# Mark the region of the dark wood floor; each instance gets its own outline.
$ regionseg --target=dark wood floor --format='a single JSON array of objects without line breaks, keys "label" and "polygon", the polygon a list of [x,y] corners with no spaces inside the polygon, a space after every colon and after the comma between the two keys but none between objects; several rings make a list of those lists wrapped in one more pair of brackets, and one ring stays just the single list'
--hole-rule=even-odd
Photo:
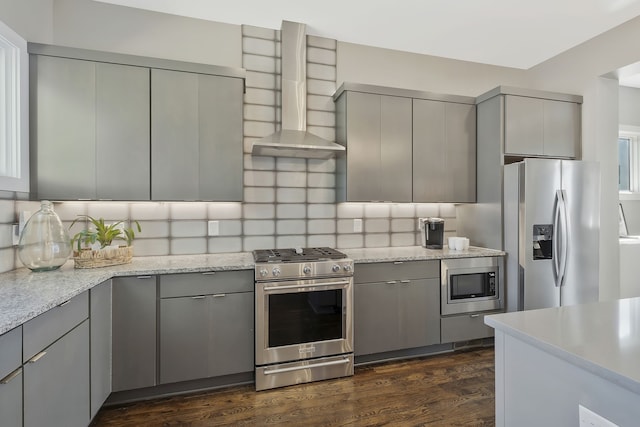
[{"label": "dark wood floor", "polygon": [[138,403],[122,407],[102,408],[91,426],[208,426],[237,425],[350,426],[494,426],[494,348],[481,348],[448,354],[404,361],[357,367],[353,377],[317,382],[255,393],[253,385]]}]

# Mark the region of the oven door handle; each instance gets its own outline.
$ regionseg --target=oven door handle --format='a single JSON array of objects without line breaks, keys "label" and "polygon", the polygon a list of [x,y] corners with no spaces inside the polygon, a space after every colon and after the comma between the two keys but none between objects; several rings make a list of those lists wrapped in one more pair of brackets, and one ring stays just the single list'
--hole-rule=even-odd
[{"label": "oven door handle", "polygon": [[264,373],[265,375],[269,375],[289,372],[307,369],[324,367],[338,365],[346,364],[350,363],[350,359],[346,358],[341,360],[317,363],[317,364],[308,365],[283,368],[269,370],[265,370]]},{"label": "oven door handle", "polygon": [[281,286],[266,286],[262,289],[265,291],[270,291],[291,289],[304,288],[320,287],[333,286],[345,286],[349,285],[350,281],[342,281],[338,282],[329,282],[310,284],[285,285]]}]

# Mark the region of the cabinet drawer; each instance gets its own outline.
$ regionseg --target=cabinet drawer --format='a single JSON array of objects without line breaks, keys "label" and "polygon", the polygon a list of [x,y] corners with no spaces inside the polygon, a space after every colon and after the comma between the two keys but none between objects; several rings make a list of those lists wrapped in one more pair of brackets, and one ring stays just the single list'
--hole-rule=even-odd
[{"label": "cabinet drawer", "polygon": [[27,322],[23,326],[23,362],[25,362],[57,340],[84,320],[88,318],[88,290],[62,304],[53,308],[46,312]]},{"label": "cabinet drawer", "polygon": [[22,327],[20,326],[13,329],[0,336],[0,380],[15,370],[22,365],[22,361],[21,357],[22,351]]},{"label": "cabinet drawer", "polygon": [[360,283],[381,282],[391,280],[396,280],[426,278],[440,278],[440,260],[431,260],[429,261],[405,261],[363,264],[357,264],[354,268],[354,283]]},{"label": "cabinet drawer", "polygon": [[160,276],[160,297],[165,298],[203,295],[221,293],[231,293],[253,291],[254,287],[254,270],[238,270],[236,271],[222,271],[198,273],[173,274]]},{"label": "cabinet drawer", "polygon": [[441,339],[442,343],[449,343],[483,338],[492,337],[494,333],[492,328],[484,324],[484,314],[468,314],[459,316],[443,317],[441,320]]}]

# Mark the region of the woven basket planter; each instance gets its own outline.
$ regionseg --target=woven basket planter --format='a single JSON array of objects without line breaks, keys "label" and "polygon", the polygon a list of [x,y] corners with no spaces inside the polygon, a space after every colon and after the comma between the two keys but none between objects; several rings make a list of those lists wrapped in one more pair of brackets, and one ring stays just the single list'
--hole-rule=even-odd
[{"label": "woven basket planter", "polygon": [[73,257],[74,261],[74,267],[79,269],[96,268],[123,264],[130,263],[133,256],[133,246],[123,246],[123,247],[94,250],[89,249],[80,251],[74,251]]}]

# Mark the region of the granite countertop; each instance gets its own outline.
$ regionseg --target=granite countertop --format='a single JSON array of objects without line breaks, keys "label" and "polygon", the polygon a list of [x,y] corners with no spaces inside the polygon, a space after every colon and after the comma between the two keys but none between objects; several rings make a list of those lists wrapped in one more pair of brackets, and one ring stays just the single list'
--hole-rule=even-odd
[{"label": "granite countertop", "polygon": [[640,297],[578,305],[491,315],[485,317],[485,324],[549,353],[631,391],[640,395]]},{"label": "granite countertop", "polygon": [[[214,271],[254,269],[253,255],[249,252],[197,255],[134,257],[131,263],[117,266],[91,269],[74,269],[73,261],[69,261],[57,271],[35,273],[23,268],[0,274],[0,335],[20,325],[36,316],[113,277],[167,274]],[[474,247],[461,251],[450,250],[446,247],[441,250],[426,249],[419,246],[405,247],[358,249],[340,249],[356,263],[366,263],[392,261],[404,261],[470,257],[502,256],[505,252]]]},{"label": "granite countertop", "polygon": [[456,258],[486,257],[493,256],[504,256],[506,252],[497,250],[483,248],[471,246],[465,250],[450,250],[446,245],[442,250],[431,249],[427,249],[420,246],[413,246],[409,247],[397,247],[375,248],[351,249],[339,249],[356,263],[370,263],[379,262],[429,260],[434,260]]}]

